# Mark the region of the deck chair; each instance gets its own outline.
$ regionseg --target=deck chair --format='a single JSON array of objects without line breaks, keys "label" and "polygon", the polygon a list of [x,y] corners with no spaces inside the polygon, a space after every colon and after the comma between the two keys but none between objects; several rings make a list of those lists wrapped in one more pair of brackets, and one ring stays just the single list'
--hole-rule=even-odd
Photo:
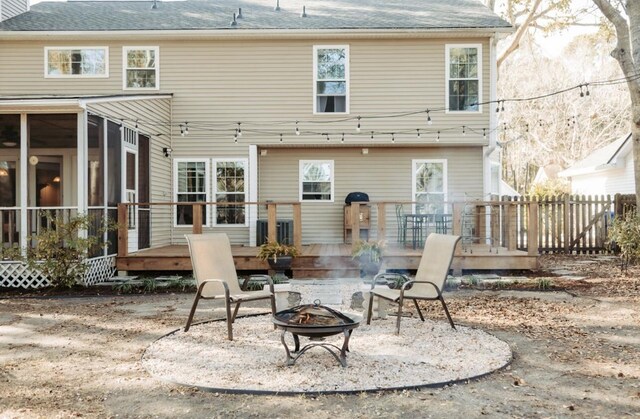
[{"label": "deck chair", "polygon": [[[276,312],[274,288],[272,280],[268,276],[269,291],[254,291],[248,292],[241,290],[236,272],[229,239],[226,234],[185,234],[189,248],[193,271],[197,286],[197,291],[184,331],[188,331],[192,322],[196,308],[200,299],[224,299],[226,311],[226,317],[229,340],[233,340],[233,334],[232,327],[241,303],[264,299],[270,299],[272,315]],[[231,304],[235,304],[235,309],[231,315]]]},{"label": "deck chair", "polygon": [[367,315],[367,324],[371,323],[373,299],[376,296],[395,303],[399,305],[397,317],[396,334],[399,334],[404,300],[409,299],[413,300],[421,320],[424,321],[424,317],[418,305],[417,300],[440,300],[451,327],[456,329],[442,295],[442,291],[453,257],[456,246],[461,237],[457,236],[431,233],[427,238],[415,279],[404,283],[400,290],[380,286],[376,288],[376,281],[380,275],[391,275],[388,273],[377,275],[372,282]]}]

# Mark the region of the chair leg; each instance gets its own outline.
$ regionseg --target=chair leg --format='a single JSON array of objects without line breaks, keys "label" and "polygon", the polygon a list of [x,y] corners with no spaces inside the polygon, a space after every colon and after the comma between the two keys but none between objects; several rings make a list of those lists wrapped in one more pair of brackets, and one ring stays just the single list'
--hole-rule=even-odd
[{"label": "chair leg", "polygon": [[[233,336],[232,327],[233,319],[231,315],[231,308],[230,306],[231,302],[229,299],[225,299],[226,316],[228,333],[228,340],[232,341],[233,340]],[[238,307],[239,306],[236,306],[236,312]]]},{"label": "chair leg", "polygon": [[198,290],[194,299],[190,313],[185,327],[184,332],[187,332],[190,328],[195,312],[197,306],[200,299],[201,294],[201,290]]},{"label": "chair leg", "polygon": [[235,319],[239,310],[240,304],[241,306],[241,301],[240,301],[236,303],[233,314],[231,319],[231,323],[234,323],[235,321]]},{"label": "chair leg", "polygon": [[396,334],[399,335],[400,333],[400,325],[402,316],[403,306],[404,301],[403,300],[403,296],[401,295],[398,302],[399,306],[398,308],[396,329]]},{"label": "chair leg", "polygon": [[371,320],[372,314],[373,297],[375,296],[373,294],[370,290],[369,305],[368,303],[367,318],[367,325],[369,325]]},{"label": "chair leg", "polygon": [[443,307],[446,315],[449,321],[452,328],[455,329],[457,329],[456,328],[448,310],[447,306],[442,296],[440,296],[439,299],[440,300]]},{"label": "chair leg", "polygon": [[418,312],[420,319],[424,322],[425,320],[420,308],[416,299],[413,299],[413,301]]},{"label": "chair leg", "polygon": [[[272,315],[273,316],[275,317],[276,313],[276,306],[275,299],[275,295],[272,294],[270,298],[271,303],[271,307]],[[274,330],[278,328],[277,327],[274,322]]]}]

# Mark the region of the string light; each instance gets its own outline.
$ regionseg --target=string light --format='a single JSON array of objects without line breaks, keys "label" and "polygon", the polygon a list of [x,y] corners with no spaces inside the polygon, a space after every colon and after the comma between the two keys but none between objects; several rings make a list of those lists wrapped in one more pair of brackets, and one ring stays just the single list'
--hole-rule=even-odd
[{"label": "string light", "polygon": [[486,139],[486,128],[483,128],[483,139],[487,140]]},{"label": "string light", "polygon": [[432,125],[432,120],[430,116],[430,110],[428,109],[426,110],[427,116],[427,123],[428,125]]},{"label": "string light", "polygon": [[283,141],[283,135],[284,134],[280,133],[280,143],[284,142]]},{"label": "string light", "polygon": [[238,124],[237,133],[238,137],[242,137],[242,135],[241,122],[236,123]]},{"label": "string light", "polygon": [[421,138],[421,136],[420,129],[417,129],[417,138]]},{"label": "string light", "polygon": [[356,129],[356,132],[359,133],[361,132],[361,124],[360,119],[361,121],[361,116],[358,116],[357,119],[358,121]]},{"label": "string light", "polygon": [[342,133],[341,142],[342,143],[344,143],[345,140],[344,133]]},{"label": "string light", "polygon": [[374,138],[374,131],[371,131],[371,136],[370,138],[373,142]]},{"label": "string light", "polygon": [[135,125],[135,129],[138,129],[138,120],[136,119]]},{"label": "string light", "polygon": [[184,134],[187,135],[189,134],[189,131],[188,122],[185,122],[185,130]]},{"label": "string light", "polygon": [[300,132],[298,126],[298,121],[295,122],[296,126],[295,129],[295,133],[298,137],[300,134]]},{"label": "string light", "polygon": [[330,140],[329,134],[328,133],[324,134],[326,135],[326,141],[329,142]]},{"label": "string light", "polygon": [[465,136],[466,136],[466,128],[463,124],[462,129],[462,135]]},{"label": "string light", "polygon": [[395,135],[396,134],[392,133],[392,137],[391,139],[392,143],[395,143]]},{"label": "string light", "polygon": [[234,133],[234,137],[233,138],[235,143],[237,143],[238,137],[238,130],[236,129]]},{"label": "string light", "polygon": [[185,133],[184,135],[184,128],[182,124],[179,124],[180,131],[180,135],[184,137]]},{"label": "string light", "polygon": [[440,140],[440,131],[437,131],[436,143],[437,142],[441,141]]}]

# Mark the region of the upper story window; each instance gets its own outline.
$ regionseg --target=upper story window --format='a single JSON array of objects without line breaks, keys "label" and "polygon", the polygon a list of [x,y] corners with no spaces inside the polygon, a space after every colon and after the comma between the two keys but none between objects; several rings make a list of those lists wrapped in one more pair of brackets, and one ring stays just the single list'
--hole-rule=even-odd
[{"label": "upper story window", "polygon": [[314,113],[349,113],[349,50],[348,46],[314,46]]},{"label": "upper story window", "polygon": [[[246,174],[247,160],[219,160],[215,162],[215,200],[219,203],[246,202]],[[216,224],[233,225],[245,225],[246,221],[246,210],[244,205],[216,205]]]},{"label": "upper story window", "polygon": [[482,72],[482,52],[480,44],[466,45],[460,45],[452,44],[446,46],[446,81],[447,79],[446,107],[448,111],[465,111],[476,112],[480,110],[482,82],[481,76]]},{"label": "upper story window", "polygon": [[123,47],[123,71],[124,89],[159,89],[159,68],[158,64],[159,58],[159,47]]},{"label": "upper story window", "polygon": [[310,161],[300,160],[300,201],[325,201],[332,202],[334,191],[334,162],[330,160],[326,161]]},{"label": "upper story window", "polygon": [[413,160],[413,197],[416,204],[415,212],[427,214],[442,214],[446,212],[447,178],[447,160],[433,159],[435,160]]},{"label": "upper story window", "polygon": [[55,78],[72,77],[108,77],[108,47],[45,47],[45,77]]},{"label": "upper story window", "polygon": [[[206,159],[174,159],[174,169],[175,177],[174,181],[175,189],[175,202],[207,202],[209,191],[208,181],[209,177],[209,161]],[[176,225],[193,225],[193,205],[177,205],[176,212]],[[205,204],[202,207],[202,217],[203,225],[207,225],[207,210]]]}]

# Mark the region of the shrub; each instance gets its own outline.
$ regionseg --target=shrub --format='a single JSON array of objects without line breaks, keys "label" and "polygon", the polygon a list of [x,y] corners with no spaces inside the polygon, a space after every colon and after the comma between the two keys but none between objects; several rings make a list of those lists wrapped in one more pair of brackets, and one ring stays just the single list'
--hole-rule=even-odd
[{"label": "shrub", "polygon": [[636,263],[640,257],[640,218],[635,211],[629,211],[623,216],[614,218],[612,226],[609,232],[609,239],[613,248],[618,248],[625,264]]}]

